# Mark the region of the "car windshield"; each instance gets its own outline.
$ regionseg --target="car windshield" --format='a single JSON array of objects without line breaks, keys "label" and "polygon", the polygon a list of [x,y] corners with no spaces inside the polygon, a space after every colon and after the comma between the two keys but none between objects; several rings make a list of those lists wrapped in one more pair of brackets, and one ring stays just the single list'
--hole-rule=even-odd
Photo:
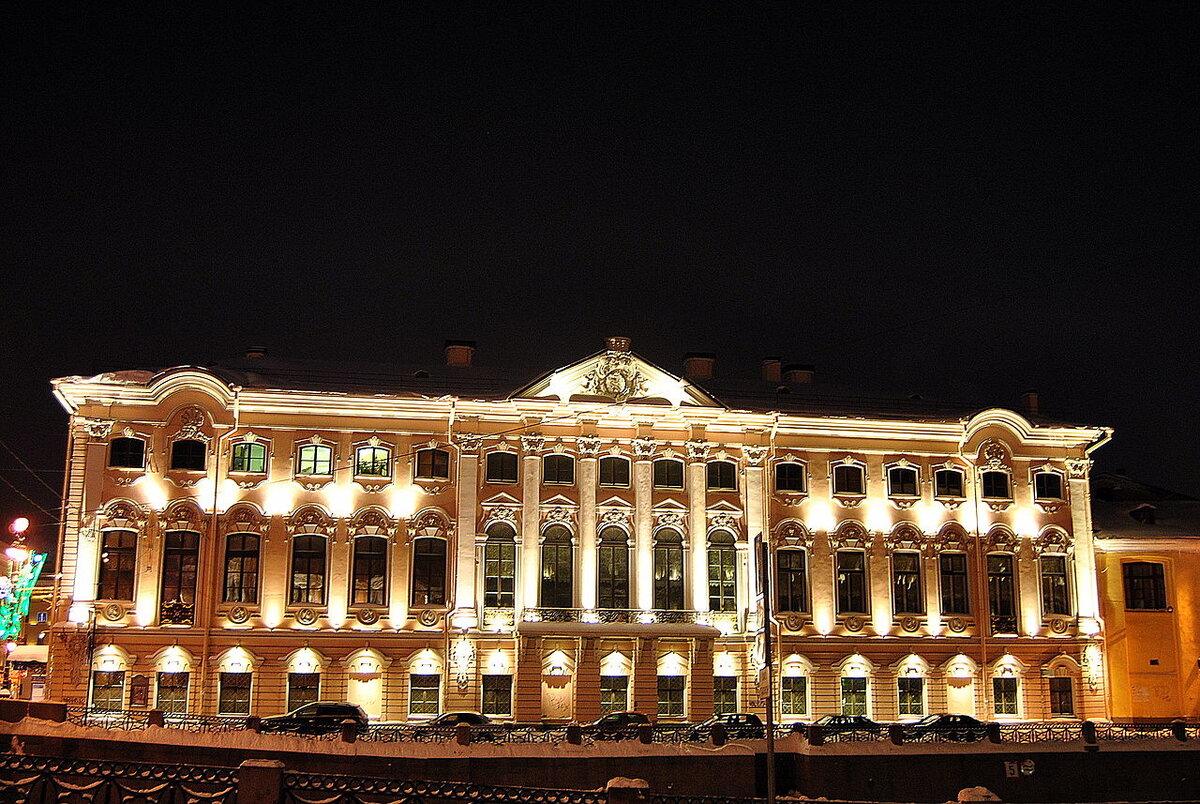
[{"label": "car windshield", "polygon": [[914,725],[930,725],[939,722],[943,716],[939,715],[929,715],[916,722]]}]

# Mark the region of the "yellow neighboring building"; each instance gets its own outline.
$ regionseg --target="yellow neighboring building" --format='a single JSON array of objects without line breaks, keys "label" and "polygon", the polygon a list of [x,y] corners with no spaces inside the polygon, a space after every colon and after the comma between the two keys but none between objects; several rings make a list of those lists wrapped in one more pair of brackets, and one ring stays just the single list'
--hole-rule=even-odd
[{"label": "yellow neighboring building", "polygon": [[1106,629],[1107,661],[1111,690],[1111,714],[1114,719],[1134,718],[1143,719],[1200,718],[1200,500],[1142,484],[1117,475],[1102,475],[1095,478],[1093,505],[1101,602]]},{"label": "yellow neighboring building", "polygon": [[767,360],[749,381],[723,380],[709,355],[689,354],[677,376],[631,353],[628,339],[610,337],[601,351],[535,378],[506,379],[472,365],[472,344],[448,342],[445,365],[433,368],[359,367],[274,360],[259,350],[224,365],[60,378],[53,389],[71,418],[62,567],[51,649],[51,696],[103,708],[156,707],[175,712],[268,715],[318,698],[356,701],[375,718],[404,721],[465,708],[516,721],[591,719],[608,710],[638,709],[660,720],[698,721],[717,711],[762,711],[758,541],[768,543],[778,617],[777,717],[795,722],[833,713],[860,713],[888,722],[946,710],[1005,720],[1104,717],[1106,704],[1088,478],[1091,453],[1111,432],[998,408],[966,409],[913,398],[890,400],[838,395],[813,380],[811,368]]}]

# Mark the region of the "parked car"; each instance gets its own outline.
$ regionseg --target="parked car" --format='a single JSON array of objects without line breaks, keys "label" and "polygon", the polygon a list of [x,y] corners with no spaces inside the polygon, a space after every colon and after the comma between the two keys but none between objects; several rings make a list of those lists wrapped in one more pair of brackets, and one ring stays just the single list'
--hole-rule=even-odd
[{"label": "parked car", "polygon": [[605,715],[588,725],[583,727],[583,733],[596,739],[612,739],[616,740],[635,737],[637,727],[644,724],[649,724],[649,719],[645,714],[634,711],[614,712]]},{"label": "parked car", "polygon": [[271,732],[305,734],[311,735],[333,733],[341,730],[343,721],[350,720],[355,722],[359,734],[368,728],[368,717],[359,705],[346,702],[314,702],[302,706],[286,714],[261,718],[259,730],[265,733]]},{"label": "parked car", "polygon": [[441,714],[429,720],[406,724],[406,729],[418,740],[440,740],[447,739],[452,735],[459,724],[466,724],[472,727],[472,740],[484,742],[494,741],[497,733],[503,730],[503,726],[492,721],[490,717],[474,711],[454,711]]},{"label": "parked car", "polygon": [[826,715],[816,720],[812,725],[821,727],[825,733],[863,732],[873,734],[880,734],[884,730],[882,725],[862,715]]},{"label": "parked car", "polygon": [[423,724],[432,727],[438,727],[455,726],[461,723],[465,723],[472,726],[485,726],[492,725],[493,721],[487,716],[477,712],[469,711],[457,711],[444,713]]},{"label": "parked car", "polygon": [[761,719],[754,713],[722,713],[714,716],[690,729],[688,733],[688,738],[697,740],[708,739],[711,735],[713,726],[720,724],[725,728],[727,736],[732,739],[756,739],[765,737],[765,729]]},{"label": "parked car", "polygon": [[971,716],[959,714],[933,714],[904,727],[904,738],[913,739],[932,734],[937,734],[947,740],[971,742],[984,739],[987,735],[987,725]]}]

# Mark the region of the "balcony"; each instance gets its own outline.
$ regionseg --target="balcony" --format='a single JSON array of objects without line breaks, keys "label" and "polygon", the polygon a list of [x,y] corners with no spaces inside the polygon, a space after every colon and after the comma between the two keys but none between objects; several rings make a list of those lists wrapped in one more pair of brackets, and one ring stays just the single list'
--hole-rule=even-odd
[{"label": "balcony", "polygon": [[162,625],[192,625],[194,621],[194,604],[178,600],[162,602],[160,608],[159,618]]},{"label": "balcony", "polygon": [[1017,620],[1015,616],[1005,616],[993,615],[991,618],[991,631],[992,635],[1017,635]]}]

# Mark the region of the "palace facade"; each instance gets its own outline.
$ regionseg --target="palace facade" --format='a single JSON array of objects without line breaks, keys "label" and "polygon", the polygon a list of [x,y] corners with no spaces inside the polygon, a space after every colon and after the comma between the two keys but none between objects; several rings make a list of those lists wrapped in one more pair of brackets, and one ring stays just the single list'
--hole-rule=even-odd
[{"label": "palace facade", "polygon": [[171,712],[269,716],[313,700],[351,700],[382,720],[410,720],[464,708],[519,722],[589,720],[607,711],[637,709],[658,720],[699,721],[715,711],[763,711],[763,599],[759,543],[766,546],[774,619],[776,716],[802,722],[830,713],[862,713],[887,722],[948,710],[993,719],[1095,718],[1107,715],[1101,625],[1089,498],[1089,454],[1111,435],[1105,428],[1066,424],[1007,409],[963,409],[915,398],[893,400],[837,395],[813,380],[811,368],[764,361],[760,377],[739,382],[714,377],[712,356],[690,354],[679,377],[631,353],[628,339],[611,337],[598,353],[521,384],[472,366],[472,344],[449,342],[446,365],[431,370],[287,363],[254,351],[226,365],[60,378],[53,389],[71,417],[59,599],[51,643],[49,697],[110,709],[156,707]]}]

